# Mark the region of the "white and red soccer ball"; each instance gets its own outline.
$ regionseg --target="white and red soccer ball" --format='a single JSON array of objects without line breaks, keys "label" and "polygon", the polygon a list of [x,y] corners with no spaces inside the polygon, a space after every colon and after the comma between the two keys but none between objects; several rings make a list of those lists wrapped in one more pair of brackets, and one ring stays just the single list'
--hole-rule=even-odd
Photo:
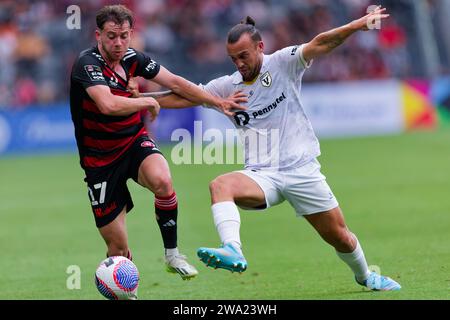
[{"label": "white and red soccer ball", "polygon": [[102,261],[97,268],[95,275],[95,283],[100,293],[109,300],[133,300],[137,299],[137,292],[139,281],[139,272],[135,264],[127,258],[122,256],[112,256]]}]

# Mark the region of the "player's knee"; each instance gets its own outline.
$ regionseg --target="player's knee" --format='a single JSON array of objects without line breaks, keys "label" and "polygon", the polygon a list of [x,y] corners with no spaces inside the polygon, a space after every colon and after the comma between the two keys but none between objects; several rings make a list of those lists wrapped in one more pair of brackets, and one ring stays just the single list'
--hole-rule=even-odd
[{"label": "player's knee", "polygon": [[158,196],[162,197],[169,196],[173,193],[173,189],[172,180],[170,176],[166,175],[161,175],[152,180],[152,190],[155,195]]},{"label": "player's knee", "polygon": [[219,176],[210,182],[209,186],[210,192],[212,196],[217,195],[227,195],[230,193],[230,189],[228,184],[224,178]]}]

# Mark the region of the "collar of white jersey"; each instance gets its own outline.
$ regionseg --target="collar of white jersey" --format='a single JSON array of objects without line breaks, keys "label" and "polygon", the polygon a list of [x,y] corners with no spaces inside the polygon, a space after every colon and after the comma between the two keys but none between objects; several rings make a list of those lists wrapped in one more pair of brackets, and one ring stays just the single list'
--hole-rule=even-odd
[{"label": "collar of white jersey", "polygon": [[[236,71],[233,75],[232,83],[235,85],[237,85],[243,83],[244,81],[241,74],[240,75],[239,71]],[[257,76],[255,80],[262,74],[264,74],[266,70],[266,66],[268,61],[268,56],[264,54],[263,57],[263,61],[259,75]]]}]

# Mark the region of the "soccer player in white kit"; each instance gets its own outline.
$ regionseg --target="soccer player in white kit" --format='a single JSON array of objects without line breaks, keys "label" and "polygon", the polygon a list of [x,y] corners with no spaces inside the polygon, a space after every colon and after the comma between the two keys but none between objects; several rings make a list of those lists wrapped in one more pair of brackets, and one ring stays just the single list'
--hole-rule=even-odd
[{"label": "soccer player in white kit", "polygon": [[[213,80],[203,87],[212,94],[221,97],[246,95],[248,110],[238,111],[233,114],[225,112],[242,135],[245,153],[245,169],[219,176],[210,183],[213,219],[222,243],[220,248],[199,248],[197,254],[207,266],[226,269],[236,273],[247,270],[247,262],[243,255],[240,237],[240,218],[238,206],[244,209],[266,209],[287,200],[299,216],[303,216],[317,231],[324,240],[335,248],[337,254],[353,271],[357,283],[373,290],[398,290],[402,287],[392,279],[370,271],[358,239],[347,227],[337,201],[320,170],[320,165],[316,158],[320,155],[319,142],[302,107],[300,99],[302,76],[316,58],[328,53],[341,44],[351,35],[359,30],[366,31],[374,20],[387,18],[386,9],[378,7],[375,11],[346,25],[320,34],[308,43],[298,46],[287,47],[269,55],[263,54],[264,44],[254,22],[250,17],[230,30],[227,41],[227,51],[239,71],[233,74]],[[193,105],[185,101],[171,97],[157,100],[162,107],[178,108]]]}]

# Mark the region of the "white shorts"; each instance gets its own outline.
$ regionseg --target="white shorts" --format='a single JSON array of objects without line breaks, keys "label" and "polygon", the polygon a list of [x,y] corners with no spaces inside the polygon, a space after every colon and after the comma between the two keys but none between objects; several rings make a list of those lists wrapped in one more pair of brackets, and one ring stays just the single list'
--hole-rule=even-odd
[{"label": "white shorts", "polygon": [[[287,171],[255,170],[241,170],[236,172],[244,174],[256,182],[264,192],[266,201],[266,209],[281,203],[286,199],[295,210],[297,215],[302,216],[327,211],[340,206],[326,181],[326,177],[320,172],[321,165],[316,158],[310,162],[298,168]],[[248,210],[259,210],[254,208],[242,208]]]}]

